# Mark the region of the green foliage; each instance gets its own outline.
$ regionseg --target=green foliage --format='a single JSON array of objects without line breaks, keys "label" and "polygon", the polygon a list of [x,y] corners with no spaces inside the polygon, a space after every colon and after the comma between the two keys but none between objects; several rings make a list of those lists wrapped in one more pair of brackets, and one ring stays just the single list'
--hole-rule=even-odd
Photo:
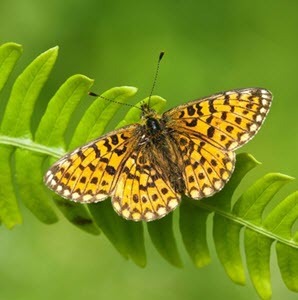
[{"label": "green foliage", "polygon": [[[123,257],[130,258],[138,265],[143,267],[147,264],[144,242],[144,224],[124,220],[113,211],[110,200],[88,206],[71,202],[51,193],[42,182],[44,172],[51,163],[66,152],[102,134],[121,105],[97,98],[87,110],[76,127],[69,146],[65,145],[64,137],[74,111],[81,100],[91,88],[93,81],[82,75],[74,75],[64,83],[50,101],[35,133],[32,133],[30,122],[34,111],[35,104],[56,60],[58,49],[52,48],[39,56],[19,75],[13,86],[0,127],[0,183],[0,221],[9,228],[21,223],[22,219],[17,199],[23,202],[30,211],[42,222],[49,224],[57,222],[56,206],[70,222],[82,230],[95,235],[103,232]],[[283,280],[290,290],[298,292],[298,232],[293,232],[293,227],[298,217],[298,192],[294,192],[275,206],[263,217],[263,213],[277,192],[293,178],[277,173],[267,174],[254,183],[237,199],[233,200],[234,191],[246,174],[259,164],[250,154],[238,154],[235,171],[231,179],[222,191],[211,198],[195,201],[184,197],[180,209],[180,230],[185,247],[196,267],[203,267],[211,262],[206,235],[207,229],[206,221],[210,215],[213,219],[213,237],[217,254],[227,274],[235,283],[244,285],[246,281],[243,259],[241,253],[241,232],[244,231],[244,247],[247,269],[253,285],[262,299],[271,299],[270,260],[272,245],[276,248],[278,263]],[[176,243],[176,234],[173,229],[173,213],[160,220],[146,224],[152,241],[158,251],[168,262],[177,267],[183,267]],[[8,43],[0,46],[0,89],[2,90],[22,51],[21,46],[13,43]],[[117,87],[102,93],[105,97],[123,103],[127,102],[136,92],[136,87]],[[140,120],[140,110],[134,107],[129,111],[118,127]],[[152,96],[151,103],[156,110],[161,111],[166,101],[157,96]]]}]

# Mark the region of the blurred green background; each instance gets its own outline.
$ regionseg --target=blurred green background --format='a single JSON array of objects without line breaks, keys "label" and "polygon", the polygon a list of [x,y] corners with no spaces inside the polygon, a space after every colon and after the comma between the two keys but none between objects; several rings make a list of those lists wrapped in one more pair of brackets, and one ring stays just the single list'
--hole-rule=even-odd
[{"label": "blurred green background", "polygon": [[[48,100],[67,77],[73,74],[80,73],[95,79],[94,91],[100,93],[114,86],[131,85],[139,88],[137,101],[149,95],[158,55],[161,50],[166,51],[155,93],[168,100],[168,108],[204,96],[228,89],[259,86],[269,88],[274,94],[273,106],[265,123],[256,138],[239,151],[248,151],[264,164],[250,174],[242,187],[243,188],[267,172],[275,171],[298,177],[297,92],[298,46],[298,2],[293,0],[252,1],[218,1],[214,0],[204,1],[138,1],[54,0],[50,1],[26,0],[2,0],[0,6],[1,43],[12,41],[24,45],[24,54],[14,74],[18,74],[37,55],[55,45],[60,47],[59,57],[50,79],[42,93],[39,104],[40,113],[44,110]],[[71,299],[199,299],[258,299],[249,279],[246,287],[237,286],[229,280],[217,259],[211,238],[210,245],[213,261],[211,265],[202,269],[196,269],[192,264],[183,247],[178,233],[178,243],[185,265],[183,269],[177,269],[171,266],[159,256],[147,236],[148,267],[142,269],[123,259],[103,235],[98,238],[90,236],[73,227],[62,216],[59,223],[51,226],[42,225],[22,207],[25,223],[11,231],[0,227],[0,300]],[[272,277],[273,299],[297,299],[297,295],[287,290],[280,277],[275,254],[273,250],[272,265]],[[276,201],[298,188],[296,180],[278,194]],[[93,99],[86,97],[89,104]]]}]

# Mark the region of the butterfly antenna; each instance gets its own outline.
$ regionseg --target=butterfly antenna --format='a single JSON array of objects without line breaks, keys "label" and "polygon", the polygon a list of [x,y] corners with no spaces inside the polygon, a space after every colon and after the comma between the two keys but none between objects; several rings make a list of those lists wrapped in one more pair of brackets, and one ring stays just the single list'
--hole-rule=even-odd
[{"label": "butterfly antenna", "polygon": [[104,100],[118,104],[127,106],[132,107],[138,108],[138,109],[142,110],[141,108],[135,105],[127,103],[120,102],[115,100],[110,99],[101,95],[99,95],[93,92],[88,92],[89,95],[95,97],[99,97]]},{"label": "butterfly antenna", "polygon": [[151,97],[153,93],[156,83],[159,71],[160,64],[161,60],[163,57],[165,53],[163,50],[162,52],[160,52],[157,65],[156,71],[152,87],[149,97],[148,102],[148,106],[150,109],[150,103]]}]

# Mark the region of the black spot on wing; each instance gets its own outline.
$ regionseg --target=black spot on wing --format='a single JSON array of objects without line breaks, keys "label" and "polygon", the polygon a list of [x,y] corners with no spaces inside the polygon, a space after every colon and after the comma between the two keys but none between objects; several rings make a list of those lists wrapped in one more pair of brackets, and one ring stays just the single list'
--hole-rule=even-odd
[{"label": "black spot on wing", "polygon": [[186,125],[189,127],[193,127],[197,126],[197,119],[193,119],[189,122],[186,122]]},{"label": "black spot on wing", "polygon": [[117,134],[111,136],[111,140],[113,145],[117,145],[119,142],[119,140]]},{"label": "black spot on wing", "polygon": [[207,136],[208,138],[212,138],[214,136],[215,128],[211,126],[211,127],[208,128],[207,132]]},{"label": "black spot on wing", "polygon": [[116,172],[115,168],[112,166],[110,166],[108,165],[105,170],[106,170],[106,172],[110,175],[114,175]]},{"label": "black spot on wing", "polygon": [[189,106],[188,105],[187,110],[189,116],[193,116],[195,114],[195,110],[193,106]]}]

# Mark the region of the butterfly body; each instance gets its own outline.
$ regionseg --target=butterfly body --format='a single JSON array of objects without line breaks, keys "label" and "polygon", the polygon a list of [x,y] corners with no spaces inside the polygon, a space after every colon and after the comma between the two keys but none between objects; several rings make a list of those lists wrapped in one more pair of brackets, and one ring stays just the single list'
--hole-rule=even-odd
[{"label": "butterfly body", "polygon": [[176,208],[179,204],[183,193],[193,199],[199,199],[210,196],[222,189],[234,170],[235,162],[235,150],[247,142],[256,134],[268,113],[272,98],[271,94],[267,89],[253,88],[227,91],[187,103],[160,114],[149,108],[147,104],[142,105],[143,114],[140,123],[133,124],[119,129],[105,135],[67,154],[52,166],[46,174],[45,181],[48,186],[63,197],[83,203],[98,202],[110,197],[114,208],[118,214],[129,220],[140,221],[149,221],[161,218]]}]

